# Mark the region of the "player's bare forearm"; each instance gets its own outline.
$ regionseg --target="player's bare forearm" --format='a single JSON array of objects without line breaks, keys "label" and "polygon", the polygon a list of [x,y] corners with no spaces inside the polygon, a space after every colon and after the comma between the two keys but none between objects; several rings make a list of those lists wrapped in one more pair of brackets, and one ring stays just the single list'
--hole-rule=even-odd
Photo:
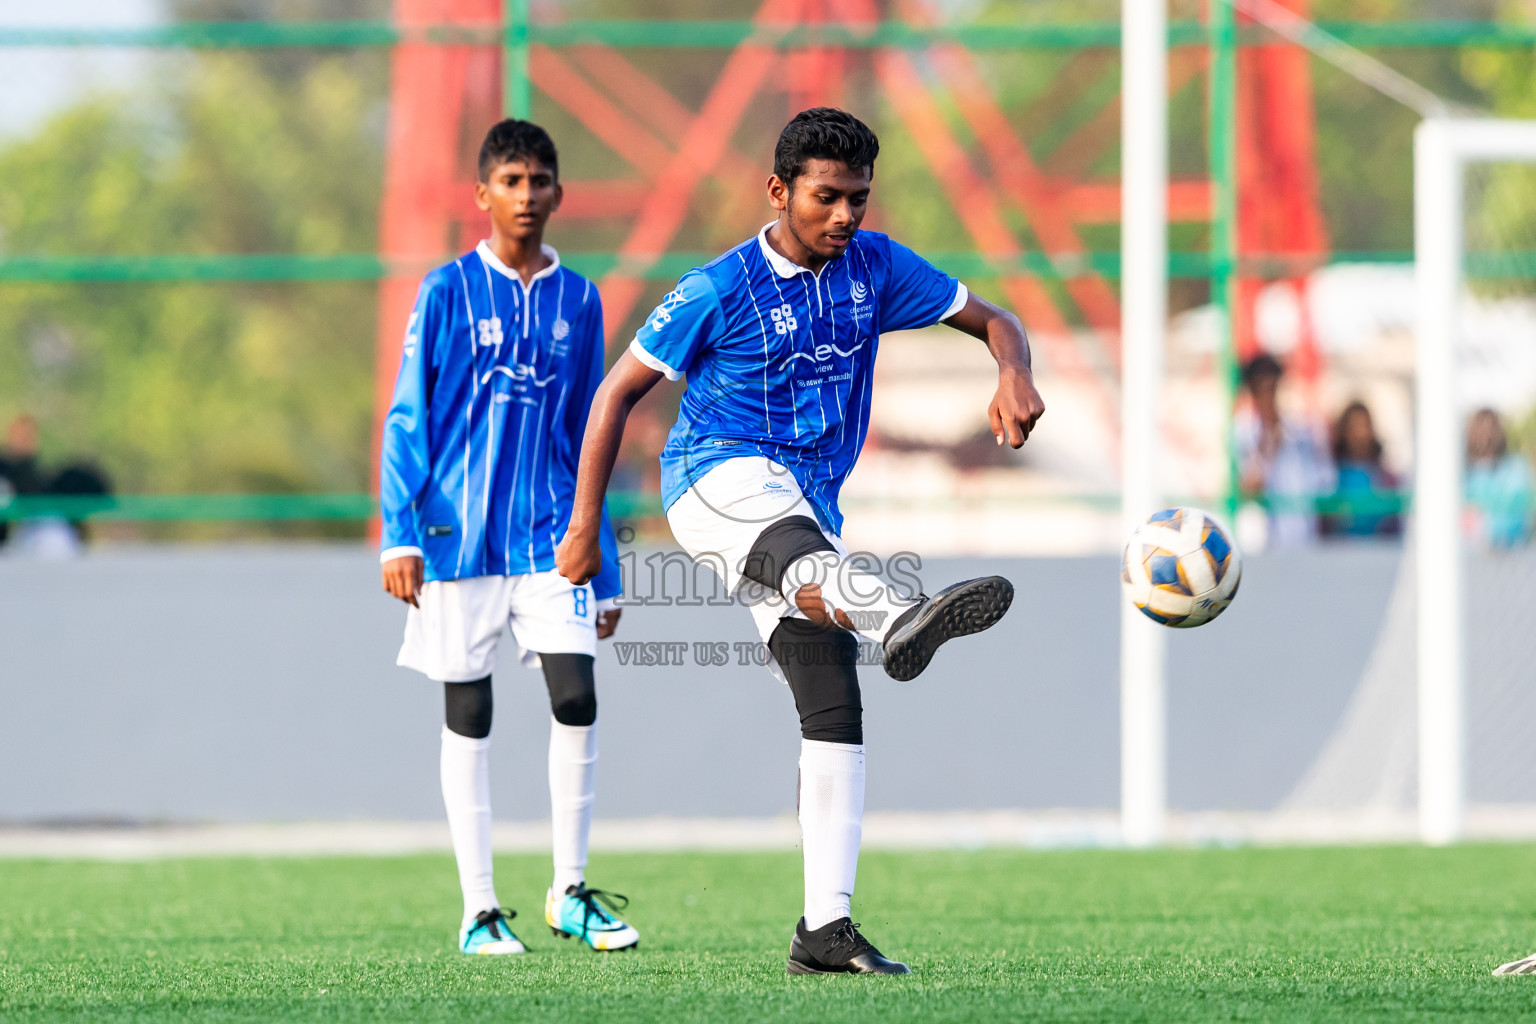
[{"label": "player's bare forearm", "polygon": [[627,418],[636,403],[664,376],[641,363],[626,350],[595,392],[581,448],[573,508],[567,531],[556,552],[556,567],[562,576],[579,585],[587,582],[601,571],[600,529],[602,518],[602,502],[621,443]]},{"label": "player's bare forearm", "polygon": [[971,293],[965,307],[944,322],[986,343],[999,368],[999,385],[988,410],[990,425],[999,445],[1005,442],[1015,449],[1022,447],[1045,408],[1032,376],[1030,347],[1023,326],[1014,314]]}]

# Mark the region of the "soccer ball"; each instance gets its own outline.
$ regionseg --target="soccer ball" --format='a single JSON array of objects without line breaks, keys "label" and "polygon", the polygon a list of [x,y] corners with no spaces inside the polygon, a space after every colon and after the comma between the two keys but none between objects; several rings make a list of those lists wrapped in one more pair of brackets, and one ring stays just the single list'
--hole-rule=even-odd
[{"label": "soccer ball", "polygon": [[1175,508],[1158,511],[1132,533],[1122,560],[1122,583],[1129,599],[1151,620],[1170,627],[1187,628],[1201,625],[1217,617],[1231,603],[1238,589],[1241,573],[1241,557],[1225,531],[1208,513],[1196,508]]}]

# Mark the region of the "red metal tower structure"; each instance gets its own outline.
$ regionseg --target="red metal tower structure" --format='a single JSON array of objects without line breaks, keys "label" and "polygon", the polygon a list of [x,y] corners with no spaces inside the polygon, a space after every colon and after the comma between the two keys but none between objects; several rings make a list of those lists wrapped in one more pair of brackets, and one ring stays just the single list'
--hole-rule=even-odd
[{"label": "red metal tower structure", "polygon": [[[731,203],[757,204],[766,170],[738,152],[732,141],[750,105],[765,93],[783,93],[787,115],[810,105],[844,103],[849,74],[864,66],[920,150],[922,159],[976,251],[998,268],[1000,286],[1036,336],[1040,362],[1051,371],[1090,381],[1107,422],[1114,422],[1119,309],[1115,287],[1087,262],[1082,227],[1118,221],[1119,183],[1089,176],[1091,164],[1118,145],[1119,103],[1114,95],[1039,160],[1004,108],[975,54],[952,42],[936,42],[919,50],[829,44],[779,45],[774,40],[797,27],[835,26],[852,40],[869,37],[885,19],[926,27],[938,19],[930,0],[899,0],[885,12],[872,0],[763,0],[752,21],[762,32],[733,46],[700,104],[694,109],[612,46],[588,43],[556,49],[536,42],[528,49],[528,72],[543,101],[560,108],[633,169],[629,175],[605,180],[568,179],[563,218],[604,219],[624,225],[615,265],[600,280],[611,343],[648,299],[646,273],[667,253],[710,180]],[[482,130],[501,113],[503,48],[498,44],[430,43],[410,32],[428,25],[461,24],[497,40],[515,0],[454,0],[394,0],[395,18],[407,38],[393,50],[388,142],[379,249],[389,271],[379,290],[377,401],[381,416],[389,400],[405,323],[421,271],[484,235],[486,221],[470,200],[475,146]],[[1308,57],[1292,46],[1270,45],[1247,48],[1238,63],[1238,285],[1234,324],[1240,356],[1253,352],[1253,303],[1262,282],[1243,261],[1256,252],[1321,259],[1328,245],[1321,209]],[[1170,185],[1170,217],[1177,222],[1209,221],[1213,193],[1207,180],[1193,178]],[[1170,90],[1177,93],[1198,79],[1208,63],[1204,48],[1184,47],[1171,54]],[[1031,243],[1048,255],[1063,279],[1059,291],[1022,268]],[[1100,75],[1117,73],[1114,51],[1082,51],[1074,59]],[[1295,359],[1307,376],[1319,369],[1316,349],[1305,339]],[[1292,9],[1306,15],[1310,0],[1287,0]]]},{"label": "red metal tower structure", "polygon": [[[1236,123],[1238,147],[1238,259],[1262,254],[1297,257],[1300,264],[1320,262],[1330,246],[1321,205],[1321,186],[1317,163],[1315,108],[1307,51],[1280,41],[1239,51]],[[1264,279],[1240,272],[1233,320],[1236,348],[1241,359],[1253,355],[1257,348],[1253,306]],[[1322,367],[1311,329],[1304,323],[1300,342],[1292,358],[1292,370],[1312,382]],[[1306,279],[1293,267],[1281,276],[1305,298]],[[1309,17],[1311,0],[1282,0],[1294,13]]]}]

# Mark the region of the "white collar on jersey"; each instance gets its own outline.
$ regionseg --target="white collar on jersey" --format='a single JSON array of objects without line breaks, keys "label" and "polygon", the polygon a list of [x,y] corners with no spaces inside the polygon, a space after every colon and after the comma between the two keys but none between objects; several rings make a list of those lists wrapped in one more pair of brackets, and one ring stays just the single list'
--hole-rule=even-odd
[{"label": "white collar on jersey", "polygon": [[781,278],[792,279],[802,272],[815,274],[807,268],[800,266],[779,253],[770,246],[766,239],[766,233],[777,221],[768,222],[759,232],[757,238],[762,254],[769,264]]},{"label": "white collar on jersey", "polygon": [[[521,275],[501,261],[484,239],[476,246],[476,252],[487,266],[522,285]],[[555,273],[560,267],[558,252],[549,244],[541,244],[541,253],[550,260],[549,265],[535,274],[524,288],[531,288],[534,283]]]}]

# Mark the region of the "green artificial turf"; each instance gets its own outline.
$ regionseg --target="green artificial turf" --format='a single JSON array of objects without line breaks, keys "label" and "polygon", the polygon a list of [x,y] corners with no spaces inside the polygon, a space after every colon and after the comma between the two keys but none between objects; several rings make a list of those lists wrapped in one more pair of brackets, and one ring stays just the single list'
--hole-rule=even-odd
[{"label": "green artificial turf", "polygon": [[517,958],[466,958],[451,949],[459,900],[451,858],[193,859],[143,863],[0,862],[0,1019],[9,1024],[38,1021],[667,1021],[1176,1021],[1515,1020],[1536,1014],[1536,977],[1493,978],[1493,966],[1536,950],[1536,847],[1509,845],[1446,849],[1392,848],[1163,851],[868,853],[861,863],[856,917],[883,951],[912,963],[911,977],[786,977],[783,966],[801,889],[798,857],[778,854],[605,855],[593,858],[591,881],[632,896],[631,919],[645,935],[638,952],[602,955],[553,939],[539,918],[547,862],[535,856],[498,858],[498,888],[534,952]]}]

